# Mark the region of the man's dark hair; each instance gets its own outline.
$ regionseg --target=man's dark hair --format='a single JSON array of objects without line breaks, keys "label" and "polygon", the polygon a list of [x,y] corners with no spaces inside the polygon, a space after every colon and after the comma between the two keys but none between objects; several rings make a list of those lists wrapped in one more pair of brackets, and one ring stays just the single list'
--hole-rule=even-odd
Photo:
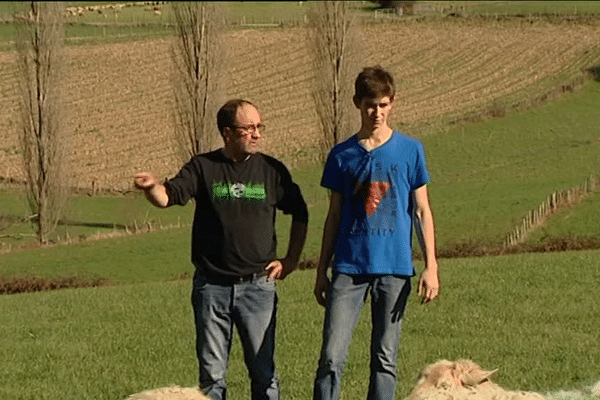
[{"label": "man's dark hair", "polygon": [[393,101],[395,94],[395,89],[393,77],[386,69],[380,66],[375,66],[373,67],[368,67],[363,69],[356,79],[355,84],[355,101],[360,102],[363,98],[372,99],[388,97]]},{"label": "man's dark hair", "polygon": [[241,99],[233,99],[228,101],[221,107],[217,113],[217,126],[220,133],[223,134],[224,128],[228,127],[232,127],[235,125],[237,110],[244,105],[250,105],[256,108],[256,106],[249,101]]}]

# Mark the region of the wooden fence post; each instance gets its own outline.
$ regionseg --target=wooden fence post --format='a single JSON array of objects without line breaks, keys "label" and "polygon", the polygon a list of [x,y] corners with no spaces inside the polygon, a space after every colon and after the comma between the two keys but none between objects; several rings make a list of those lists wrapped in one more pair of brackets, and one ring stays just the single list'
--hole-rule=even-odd
[{"label": "wooden fence post", "polygon": [[506,236],[503,242],[505,248],[523,242],[527,234],[534,229],[543,224],[546,218],[563,207],[575,204],[600,187],[600,179],[597,179],[594,175],[590,174],[589,179],[573,188],[555,191],[543,202],[536,208],[528,212],[522,220],[521,223],[511,230]]}]

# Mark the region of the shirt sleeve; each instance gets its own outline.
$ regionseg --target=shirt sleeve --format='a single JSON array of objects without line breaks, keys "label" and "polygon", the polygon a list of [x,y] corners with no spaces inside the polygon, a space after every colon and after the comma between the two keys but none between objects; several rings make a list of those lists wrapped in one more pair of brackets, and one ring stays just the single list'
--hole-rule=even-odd
[{"label": "shirt sleeve", "polygon": [[412,191],[426,184],[430,181],[428,170],[426,164],[425,158],[424,149],[421,143],[417,141],[414,167],[412,170],[411,178],[410,182]]},{"label": "shirt sleeve", "polygon": [[200,165],[193,159],[183,166],[176,176],[168,180],[164,183],[169,199],[167,206],[175,205],[185,205],[190,199],[196,195],[199,185],[199,180],[201,176],[200,171]]},{"label": "shirt sleeve", "polygon": [[321,186],[328,189],[340,192],[343,192],[343,178],[341,168],[339,164],[338,160],[333,151],[328,155],[324,169],[321,181]]},{"label": "shirt sleeve", "polygon": [[299,186],[293,182],[291,175],[285,166],[281,165],[279,173],[279,181],[276,207],[281,210],[285,214],[291,214],[293,221],[308,223],[308,211],[307,206],[303,197]]}]

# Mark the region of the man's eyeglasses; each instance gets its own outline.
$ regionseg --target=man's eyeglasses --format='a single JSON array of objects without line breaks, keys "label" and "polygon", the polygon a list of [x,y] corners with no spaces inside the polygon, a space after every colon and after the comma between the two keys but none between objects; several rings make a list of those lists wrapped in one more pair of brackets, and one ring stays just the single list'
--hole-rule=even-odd
[{"label": "man's eyeglasses", "polygon": [[261,124],[257,124],[259,125],[239,126],[231,126],[231,128],[237,129],[241,131],[245,135],[253,134],[258,131],[262,134],[265,130],[265,125]]}]

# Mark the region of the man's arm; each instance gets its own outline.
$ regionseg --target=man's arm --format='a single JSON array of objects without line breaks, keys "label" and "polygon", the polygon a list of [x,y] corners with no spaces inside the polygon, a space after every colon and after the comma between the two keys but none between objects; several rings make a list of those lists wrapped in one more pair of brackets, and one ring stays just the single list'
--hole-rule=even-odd
[{"label": "man's arm", "polygon": [[304,246],[307,232],[307,222],[301,221],[292,221],[290,232],[290,236],[287,254],[286,254],[285,258],[286,262],[286,266],[291,266],[290,270],[286,272],[286,275],[290,273],[298,264],[301,252]]},{"label": "man's arm", "polygon": [[417,294],[422,297],[422,302],[426,303],[436,298],[439,293],[439,285],[438,266],[435,251],[435,239],[433,218],[428,198],[427,186],[424,185],[413,191],[414,211],[416,219],[415,223],[416,233],[423,252],[425,267],[419,278]]},{"label": "man's arm", "polygon": [[330,204],[328,214],[325,222],[320,256],[317,268],[317,273],[314,292],[317,302],[324,307],[326,303],[326,295],[328,283],[327,270],[334,253],[334,249],[339,229],[340,222],[343,203],[343,194],[333,190],[330,199]]},{"label": "man's arm", "polygon": [[307,230],[307,223],[303,221],[294,221],[293,219],[290,230],[290,237],[286,256],[282,259],[278,259],[271,262],[265,268],[269,275],[267,280],[277,279],[281,280],[286,278],[296,267],[299,261],[300,255],[305,242]]},{"label": "man's arm", "polygon": [[158,179],[150,173],[143,172],[135,175],[134,178],[134,184],[137,189],[143,190],[148,201],[157,207],[162,208],[166,208],[169,200],[168,194],[164,185],[160,184]]}]

